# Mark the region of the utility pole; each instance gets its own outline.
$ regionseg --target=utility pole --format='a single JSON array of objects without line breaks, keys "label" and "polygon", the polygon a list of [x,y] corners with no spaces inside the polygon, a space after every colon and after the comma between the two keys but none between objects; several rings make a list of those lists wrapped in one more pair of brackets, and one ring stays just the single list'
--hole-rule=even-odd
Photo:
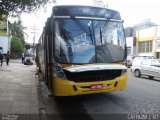
[{"label": "utility pole", "polygon": [[35,33],[36,35],[36,30],[40,30],[35,28],[37,27],[36,26],[32,26],[34,27],[29,29],[33,29],[33,32],[30,33],[33,33],[33,49],[32,47],[33,53],[33,59],[34,57],[35,45],[35,40],[36,38]]}]

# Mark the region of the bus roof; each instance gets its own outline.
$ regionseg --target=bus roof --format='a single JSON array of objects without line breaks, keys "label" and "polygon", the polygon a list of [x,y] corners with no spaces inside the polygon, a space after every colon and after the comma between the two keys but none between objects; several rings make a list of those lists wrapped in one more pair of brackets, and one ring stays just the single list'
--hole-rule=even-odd
[{"label": "bus roof", "polygon": [[56,5],[58,6],[54,6],[52,10],[52,16],[76,16],[91,17],[97,17],[101,18],[114,19],[121,20],[121,18],[119,12],[117,11],[105,8],[92,6],[88,6],[72,5]]}]

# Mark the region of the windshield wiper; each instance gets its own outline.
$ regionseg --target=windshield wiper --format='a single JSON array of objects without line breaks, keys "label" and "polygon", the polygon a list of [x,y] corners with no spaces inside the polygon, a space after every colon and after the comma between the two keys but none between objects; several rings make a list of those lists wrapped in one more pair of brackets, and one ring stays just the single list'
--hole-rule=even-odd
[{"label": "windshield wiper", "polygon": [[100,28],[100,36],[101,46],[102,44],[102,28]]},{"label": "windshield wiper", "polygon": [[73,18],[72,19],[79,27],[82,31],[88,34],[89,34],[89,32],[85,27],[84,25],[80,23],[77,19]]},{"label": "windshield wiper", "polygon": [[94,38],[91,26],[92,26],[92,23],[89,24],[91,25],[86,25],[88,26],[88,30],[86,27],[86,26],[81,23],[75,18],[72,18],[72,19],[79,27],[82,31],[88,34],[91,38],[92,44],[94,44]]}]

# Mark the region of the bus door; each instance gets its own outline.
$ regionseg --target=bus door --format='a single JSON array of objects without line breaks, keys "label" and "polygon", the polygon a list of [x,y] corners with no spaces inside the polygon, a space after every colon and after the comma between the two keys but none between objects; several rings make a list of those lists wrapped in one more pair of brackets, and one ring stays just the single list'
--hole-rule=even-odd
[{"label": "bus door", "polygon": [[49,82],[47,81],[49,81],[48,78],[48,62],[49,64],[48,57],[48,50],[49,52],[48,47],[48,35],[46,35],[45,38],[45,42],[44,47],[45,45],[45,51],[44,49],[45,53],[44,51],[45,55],[44,54],[45,58],[45,82],[48,87]]},{"label": "bus door", "polygon": [[53,67],[52,63],[53,65],[52,60],[52,41],[51,37],[52,39],[51,35],[49,35],[47,41],[47,54],[48,58],[47,56],[48,62],[47,66],[48,70],[47,68],[48,72],[47,76],[48,74],[48,88],[51,89],[52,89],[52,65]]}]

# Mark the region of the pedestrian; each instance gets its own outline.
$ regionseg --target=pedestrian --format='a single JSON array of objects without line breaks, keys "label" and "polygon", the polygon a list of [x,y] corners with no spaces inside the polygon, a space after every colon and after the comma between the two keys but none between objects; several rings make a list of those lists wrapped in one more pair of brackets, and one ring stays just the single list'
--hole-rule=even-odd
[{"label": "pedestrian", "polygon": [[0,50],[0,55],[1,67],[3,63],[3,55],[1,51]]},{"label": "pedestrian", "polygon": [[25,55],[23,51],[21,56],[22,60],[22,63],[24,63]]},{"label": "pedestrian", "polygon": [[7,52],[6,57],[6,64],[9,65],[10,54],[8,50]]},{"label": "pedestrian", "polygon": [[29,57],[27,60],[26,58],[26,62],[25,60],[24,65],[33,65],[33,64],[30,59]]}]

